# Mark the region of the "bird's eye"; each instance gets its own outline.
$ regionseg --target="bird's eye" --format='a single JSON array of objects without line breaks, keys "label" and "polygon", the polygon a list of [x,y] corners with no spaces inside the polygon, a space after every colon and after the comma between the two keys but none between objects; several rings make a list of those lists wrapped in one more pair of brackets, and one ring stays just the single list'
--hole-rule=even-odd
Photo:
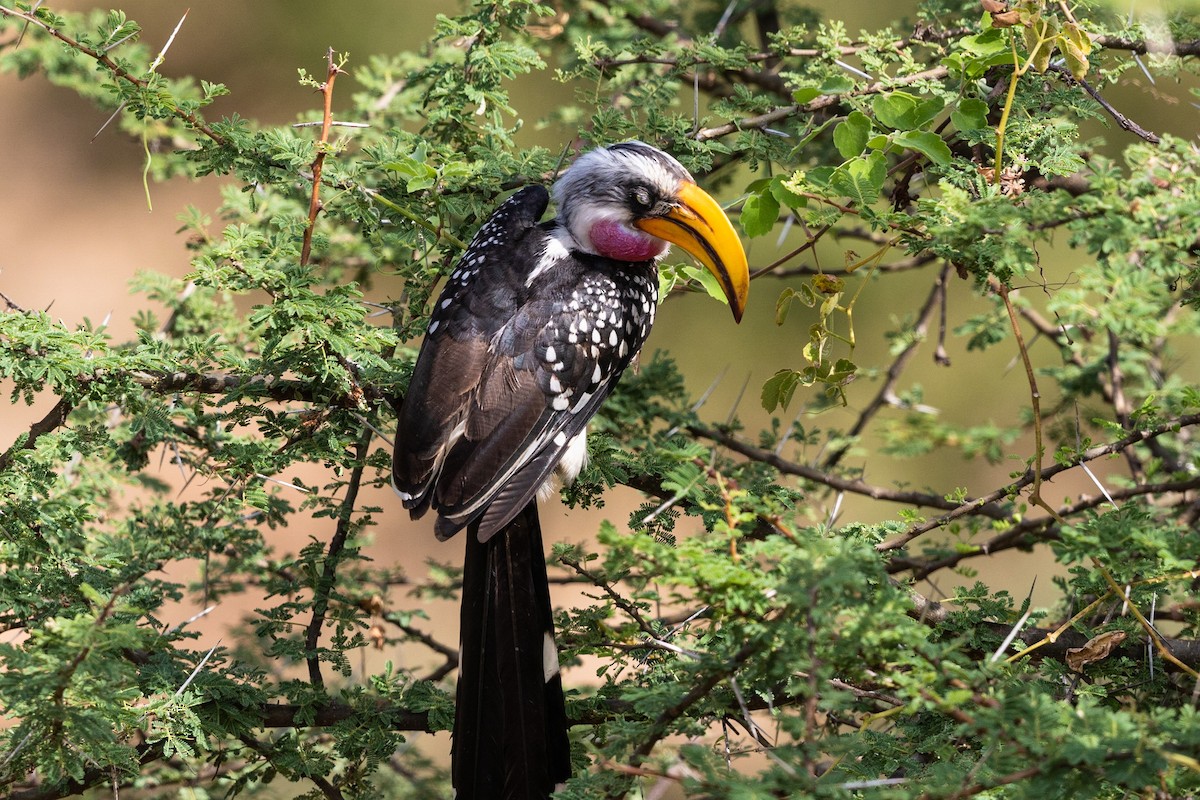
[{"label": "bird's eye", "polygon": [[648,187],[641,185],[636,185],[630,192],[629,199],[632,210],[639,213],[644,213],[649,211],[654,204],[654,199]]}]

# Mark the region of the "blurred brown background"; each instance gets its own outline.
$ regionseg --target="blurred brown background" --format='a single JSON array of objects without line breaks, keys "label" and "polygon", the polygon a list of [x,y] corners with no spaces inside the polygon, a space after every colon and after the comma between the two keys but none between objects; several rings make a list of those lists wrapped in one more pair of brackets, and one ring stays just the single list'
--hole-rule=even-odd
[{"label": "blurred brown background", "polygon": [[[110,114],[37,77],[24,81],[0,74],[0,146],[5,154],[0,209],[0,291],[25,308],[47,308],[68,325],[107,319],[115,341],[127,339],[133,329],[129,321],[143,300],[128,293],[128,282],[137,271],[152,270],[179,276],[190,270],[176,215],[189,203],[211,214],[217,206],[220,177],[152,185],[153,211],[148,211],[142,185],[142,148],[112,128],[90,141]],[[118,4],[143,26],[142,40],[154,51],[163,45],[188,5],[192,8],[160,71],[170,75],[190,74],[227,85],[232,93],[204,113],[211,118],[236,113],[269,125],[318,118],[318,98],[295,80],[298,66],[320,75],[326,48],[350,52],[350,78],[338,81],[342,99],[354,92],[353,69],[373,54],[420,47],[432,31],[435,14],[459,11],[456,2],[363,0],[339,5],[301,0],[211,0],[196,4],[172,0],[131,0]],[[752,432],[768,421],[757,400],[762,382],[779,368],[799,366],[812,314],[797,305],[784,327],[773,325],[774,301],[785,281],[756,283],[745,324],[735,329],[724,310],[699,295],[667,302],[646,351],[669,349],[675,354],[696,396],[724,374],[702,415],[721,422],[736,408]],[[900,389],[917,382],[925,386],[925,401],[953,422],[1010,424],[1028,401],[1028,389],[1011,345],[968,355],[961,340],[947,341],[952,368],[934,367],[930,345],[920,351]],[[870,456],[870,441],[845,463],[866,466],[868,482],[983,491],[1004,483],[1021,460],[992,467],[944,453],[902,462]],[[924,297],[936,272],[929,268],[868,286],[854,315],[859,345],[852,357],[861,365],[887,363],[887,332]],[[1153,87],[1139,71],[1130,71],[1123,88],[1105,94],[1122,111],[1151,130],[1194,137],[1199,116],[1186,91],[1197,83],[1163,78]],[[377,530],[373,557],[420,571],[426,557],[457,561],[459,545],[436,545],[428,521],[410,524],[396,499],[383,493],[368,500],[385,506],[389,528]],[[561,149],[574,132],[534,124],[549,103],[572,94],[544,71],[522,80],[514,92],[514,104],[527,119],[522,141]],[[632,491],[614,491],[603,509],[568,514],[556,501],[542,506],[548,541],[586,538],[605,517],[622,527],[638,498]],[[1036,602],[1053,599],[1050,562],[1046,554],[1012,554],[972,565],[1023,597],[1038,576]],[[0,405],[0,447],[5,447],[55,402],[43,397],[35,408]],[[849,407],[804,420],[808,426],[846,427],[878,387],[865,379],[849,387]],[[877,3],[828,1],[816,4],[854,30],[877,27]],[[950,327],[988,307],[972,288],[955,279],[949,293]],[[206,619],[199,648],[213,645],[251,609],[222,607]],[[328,525],[311,523],[272,535],[280,552],[295,551],[311,537],[328,540]],[[893,517],[897,510],[848,497],[840,508],[840,522]],[[1043,264],[1048,281],[1066,281],[1081,255],[1064,250],[1048,254]],[[1071,473],[1051,486],[1051,497],[1095,491],[1084,476]],[[772,235],[751,242],[751,268],[769,263],[780,252]],[[1113,155],[1133,138],[1122,131],[1089,125],[1088,135],[1104,133]],[[452,611],[434,606],[441,637],[453,643]],[[844,244],[827,243],[819,255],[825,265],[840,266]],[[427,657],[417,651],[390,651],[369,656],[400,661]],[[102,7],[79,1],[47,4],[63,10]],[[179,622],[199,611],[198,601],[179,609]],[[913,3],[889,5],[886,15],[894,19]],[[367,295],[382,300],[390,287],[376,284]],[[178,469],[164,463],[163,478],[178,481]],[[1052,360],[1056,354],[1035,345],[1034,356]],[[1198,374],[1194,354],[1185,354],[1191,374]],[[829,510],[836,498],[813,498]],[[695,528],[695,521],[683,521],[681,533]],[[1024,457],[1033,448],[1026,442],[1018,452]]]}]

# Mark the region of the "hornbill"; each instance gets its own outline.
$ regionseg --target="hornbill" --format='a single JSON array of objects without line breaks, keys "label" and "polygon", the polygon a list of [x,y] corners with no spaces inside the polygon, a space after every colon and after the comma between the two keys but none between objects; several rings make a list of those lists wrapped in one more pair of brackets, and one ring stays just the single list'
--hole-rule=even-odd
[{"label": "hornbill", "polygon": [[750,281],[746,257],[734,229],[720,207],[673,157],[644,143],[632,141],[590,151],[577,159],[552,188],[559,216],[541,223],[550,194],[538,184],[514,193],[486,220],[457,264],[436,303],[401,410],[393,466],[393,484],[414,519],[436,510],[435,534],[442,541],[467,528],[461,609],[460,669],[452,747],[452,779],[458,800],[545,798],[570,775],[569,743],[536,497],[551,492],[555,477],[571,482],[586,462],[586,425],[640,349],[653,324],[658,296],[657,263],[674,242],[714,273],[740,322]]}]

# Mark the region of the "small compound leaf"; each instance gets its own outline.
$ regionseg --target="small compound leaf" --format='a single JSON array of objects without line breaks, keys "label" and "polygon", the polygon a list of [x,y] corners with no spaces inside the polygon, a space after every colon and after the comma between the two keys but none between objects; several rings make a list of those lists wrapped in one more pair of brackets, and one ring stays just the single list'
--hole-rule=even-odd
[{"label": "small compound leaf", "polygon": [[783,206],[793,209],[803,208],[807,206],[807,198],[793,191],[789,185],[790,181],[782,176],[776,176],[770,180],[769,188],[770,194]]},{"label": "small compound leaf", "polygon": [[852,159],[836,169],[830,179],[830,186],[837,192],[848,197],[857,205],[868,206],[874,203],[878,198],[886,178],[886,160],[881,152],[876,151],[867,156]]}]

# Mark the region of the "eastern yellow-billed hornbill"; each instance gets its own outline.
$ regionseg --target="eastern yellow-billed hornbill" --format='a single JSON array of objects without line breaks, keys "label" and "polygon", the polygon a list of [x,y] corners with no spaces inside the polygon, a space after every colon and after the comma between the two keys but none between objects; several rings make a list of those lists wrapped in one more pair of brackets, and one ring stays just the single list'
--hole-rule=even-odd
[{"label": "eastern yellow-billed hornbill", "polygon": [[436,535],[444,540],[468,528],[462,592],[460,670],[454,731],[452,776],[457,800],[546,798],[570,773],[569,746],[536,496],[555,474],[572,481],[586,460],[586,426],[644,342],[653,323],[658,296],[657,263],[672,242],[687,250],[719,279],[737,321],[741,318],[750,281],[745,254],[727,216],[673,157],[638,141],[593,150],[579,158],[552,188],[559,216],[539,223],[550,198],[542,186],[526,187],[506,200],[484,224],[456,266],[436,304],[400,414],[392,482],[415,519],[432,508],[437,512]]}]

